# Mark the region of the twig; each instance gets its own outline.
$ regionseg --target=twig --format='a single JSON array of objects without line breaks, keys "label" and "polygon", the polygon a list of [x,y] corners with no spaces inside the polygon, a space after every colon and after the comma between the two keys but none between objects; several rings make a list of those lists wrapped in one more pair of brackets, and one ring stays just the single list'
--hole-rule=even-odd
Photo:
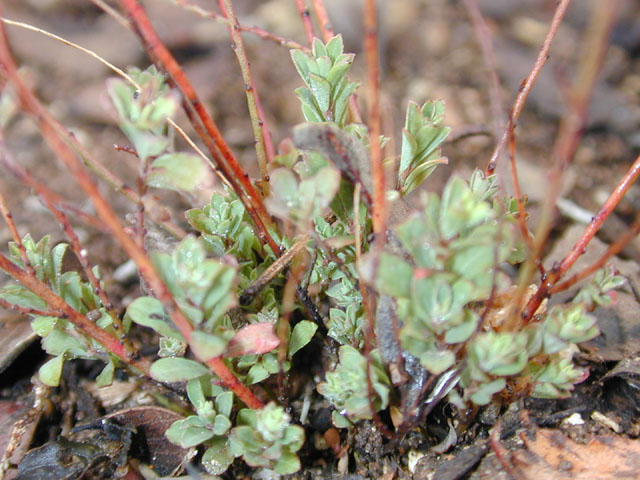
[{"label": "twig", "polygon": [[323,0],[311,0],[312,7],[317,18],[320,29],[323,39],[325,43],[329,41],[335,34],[332,28],[332,26],[325,6]]},{"label": "twig", "polygon": [[126,73],[93,51],[79,45],[52,33],[34,26],[21,22],[15,21],[2,17],[0,19],[6,24],[22,28],[45,35],[46,36],[54,39],[68,46],[75,48],[92,57],[135,86],[139,92],[142,88]]},{"label": "twig", "polygon": [[19,312],[25,315],[43,316],[56,317],[61,317],[64,315],[60,312],[58,312],[51,310],[41,310],[34,308],[21,306],[16,304],[13,304],[1,298],[0,299],[0,307],[7,309],[7,310]]},{"label": "twig", "polygon": [[511,111],[509,121],[505,127],[504,131],[492,154],[485,171],[492,172],[495,168],[496,163],[508,141],[509,131],[512,125],[515,126],[529,94],[539,74],[548,58],[551,45],[571,0],[561,0],[556,9],[549,29],[535,63],[529,75],[521,85],[517,96]]},{"label": "twig", "polygon": [[[82,153],[85,161],[94,172],[118,191],[135,203],[139,203],[140,200],[134,191],[125,185],[110,171],[107,169],[82,146],[73,135],[64,129],[61,125],[56,122],[56,128],[59,134],[65,137],[76,149]],[[85,48],[70,41],[45,30],[23,23],[2,18],[1,20],[5,23],[27,29],[55,39],[88,55],[102,63],[129,82],[139,91],[140,86],[128,75],[124,72],[93,51]],[[158,223],[162,226],[170,233],[179,238],[183,237],[187,234],[180,227],[169,221],[159,221]],[[92,218],[80,211],[72,207],[68,207],[90,224],[99,229],[101,223],[92,221]],[[111,13],[108,6],[100,5],[100,0],[95,0],[95,2],[105,9],[106,13]]]},{"label": "twig", "polygon": [[118,23],[126,29],[129,29],[129,25],[126,19],[119,12],[109,5],[103,0],[89,0],[94,4],[110,16]]},{"label": "twig", "polygon": [[276,276],[287,268],[294,259],[296,255],[306,247],[311,237],[307,233],[301,237],[284,253],[273,263],[253,282],[242,292],[239,298],[240,305],[249,305],[257,294],[261,292]]},{"label": "twig", "polygon": [[366,62],[368,87],[367,92],[369,107],[369,139],[371,170],[373,181],[373,231],[384,240],[387,220],[384,169],[380,142],[381,130],[380,103],[379,99],[380,81],[378,41],[377,10],[375,0],[365,0],[364,15],[364,46]]},{"label": "twig", "polygon": [[24,245],[14,222],[13,217],[6,205],[2,191],[0,191],[0,211],[5,222],[9,229],[14,242],[18,248],[20,256],[25,268],[29,274],[35,276],[35,272],[28,258]]},{"label": "twig", "polygon": [[464,4],[471,19],[476,37],[481,48],[489,79],[489,95],[491,108],[492,124],[492,128],[495,138],[498,138],[502,130],[505,120],[505,114],[503,104],[501,98],[501,90],[499,78],[497,72],[494,53],[491,36],[488,26],[479,8],[476,0],[464,0]]},{"label": "twig", "polygon": [[551,289],[561,277],[575,262],[584,252],[588,244],[595,235],[606,219],[615,208],[632,184],[640,174],[640,156],[638,156],[634,163],[620,181],[614,190],[593,219],[580,238],[569,252],[560,263],[556,265],[549,271],[546,279],[540,286],[534,295],[529,301],[521,315],[524,322],[529,322],[542,301],[549,293]]},{"label": "twig", "polygon": [[[292,49],[307,50],[309,49],[299,43],[276,34],[267,31],[256,26],[249,26],[238,24],[239,30],[256,35],[265,40],[272,41],[277,44]],[[185,9],[194,13],[204,18],[209,18],[225,24],[230,27],[231,21],[227,18],[215,12],[207,10],[187,0],[176,0],[174,1]]]},{"label": "twig", "polygon": [[553,286],[549,291],[551,295],[569,288],[603,267],[610,258],[616,255],[624,249],[640,232],[640,214],[638,214],[634,222],[624,235],[608,247],[604,254],[588,267],[564,281]]},{"label": "twig", "polygon": [[542,208],[534,237],[536,243],[532,254],[532,258],[539,258],[551,229],[553,212],[561,188],[562,174],[572,160],[579,143],[586,120],[588,107],[608,45],[608,39],[616,17],[617,0],[613,0],[605,4],[597,3],[591,17],[592,24],[586,35],[586,49],[574,82],[569,101],[569,111],[563,116],[552,154],[554,165],[553,169],[550,173],[549,187]]},{"label": "twig", "polygon": [[[268,180],[267,163],[271,162],[273,155],[273,145],[270,134],[260,107],[260,100],[250,68],[250,64],[248,60],[238,21],[233,8],[231,0],[218,0],[219,8],[224,11],[226,16],[230,21],[228,27],[230,36],[232,40],[232,48],[237,58],[240,68],[244,83],[244,87],[254,138],[254,145],[262,179],[262,190],[263,196],[267,196],[269,183]],[[271,145],[271,156],[267,155],[265,144]]]},{"label": "twig", "polygon": [[313,24],[312,24],[309,10],[306,5],[304,0],[295,0],[296,6],[299,12],[304,28],[307,40],[310,46],[313,44],[314,34]]},{"label": "twig", "polygon": [[520,188],[516,160],[516,147],[515,132],[513,128],[511,128],[509,136],[510,137],[509,144],[509,152],[510,168],[513,186],[518,208],[518,222],[521,234],[528,248],[533,249],[532,239],[531,238],[526,223],[526,214],[524,202]]},{"label": "twig", "polygon": [[[145,253],[125,231],[111,207],[101,195],[81,163],[67,144],[58,137],[52,117],[27,87],[17,73],[17,67],[10,53],[5,30],[0,28],[0,64],[3,71],[15,87],[23,109],[36,119],[41,134],[81,187],[91,199],[98,214],[119,244],[136,264],[142,276],[162,303],[169,316],[182,335],[189,341],[193,328],[190,322],[181,311]],[[5,257],[1,257],[2,261],[1,267],[30,289],[37,288],[35,292],[53,308],[61,310],[71,316],[75,316],[79,328],[92,332],[92,336],[110,342],[108,350],[130,362],[139,362],[130,358],[121,343],[73,309],[42,284],[19,269]],[[203,359],[217,376],[250,408],[259,409],[264,405],[246,386],[240,383],[220,357],[208,359]]]}]

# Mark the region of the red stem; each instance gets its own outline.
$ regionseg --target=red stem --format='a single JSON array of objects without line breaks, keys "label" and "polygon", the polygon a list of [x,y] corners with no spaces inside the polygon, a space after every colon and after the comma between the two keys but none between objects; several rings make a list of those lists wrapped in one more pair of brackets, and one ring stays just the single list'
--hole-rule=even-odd
[{"label": "red stem", "polygon": [[513,128],[510,131],[509,151],[510,167],[514,192],[517,201],[518,209],[518,222],[522,236],[527,245],[531,250],[533,246],[526,223],[526,213],[523,199],[520,188],[515,154],[516,146],[515,133]]},{"label": "red stem", "polygon": [[526,80],[522,83],[511,111],[510,118],[499,141],[494,150],[485,170],[492,172],[495,168],[496,163],[508,141],[509,130],[517,125],[517,121],[523,108],[527,98],[538,76],[549,56],[549,51],[554,38],[557,32],[571,0],[561,0],[556,9],[550,27],[534,65]]},{"label": "red stem", "polygon": [[476,0],[464,0],[464,4],[471,19],[476,37],[481,48],[484,59],[488,71],[489,83],[489,93],[491,109],[492,123],[492,128],[495,138],[499,138],[504,122],[504,110],[501,98],[501,92],[500,83],[496,68],[495,59],[490,30],[479,8]]},{"label": "red stem", "polygon": [[316,15],[322,36],[325,43],[329,41],[335,34],[332,27],[328,14],[323,1],[321,0],[311,0],[312,6]]},{"label": "red stem", "polygon": [[2,156],[2,162],[8,170],[13,173],[25,183],[33,188],[46,205],[49,210],[60,224],[70,244],[71,248],[81,265],[85,274],[93,289],[100,299],[104,307],[112,318],[114,327],[126,350],[132,354],[134,350],[130,342],[126,336],[121,322],[112,304],[93,271],[92,266],[88,259],[86,250],[82,246],[78,237],[70,223],[68,217],[59,209],[55,205],[53,200],[49,195],[50,191],[44,187],[41,183],[36,181],[31,174],[22,167],[13,157],[7,149],[1,130],[0,132],[0,152]]},{"label": "red stem", "polygon": [[64,316],[59,312],[48,310],[50,311],[40,310],[35,308],[25,307],[16,304],[12,304],[1,298],[0,299],[0,306],[8,310],[15,311],[19,312],[25,315],[43,316],[58,317]]},{"label": "red stem", "polygon": [[14,242],[17,246],[22,262],[30,275],[35,276],[35,272],[32,265],[30,263],[24,245],[15,225],[12,214],[7,207],[2,193],[0,190],[0,211],[9,229]]},{"label": "red stem", "polygon": [[380,78],[378,47],[378,32],[376,0],[365,0],[364,15],[364,46],[366,61],[368,86],[369,120],[369,141],[371,160],[371,168],[373,180],[373,230],[381,238],[385,237],[384,233],[386,229],[386,203],[384,169],[380,142],[381,130],[380,104],[379,100]]},{"label": "red stem", "polygon": [[[254,135],[255,148],[262,178],[262,191],[264,196],[268,196],[268,181],[267,164],[272,161],[274,152],[270,134],[263,113],[260,100],[250,68],[250,63],[247,56],[240,30],[240,25],[232,4],[231,0],[218,0],[219,6],[229,21],[228,30],[233,43],[231,44],[239,63],[244,83],[244,87]],[[267,143],[271,146],[270,152],[267,151]]]},{"label": "red stem", "polygon": [[306,5],[304,0],[295,0],[296,6],[298,8],[304,28],[307,40],[310,46],[313,44],[314,32],[313,25],[311,19],[309,10]]},{"label": "red stem", "polygon": [[536,293],[529,301],[521,315],[523,320],[526,322],[530,321],[534,313],[538,308],[541,303],[547,296],[552,288],[563,275],[585,251],[588,244],[617,205],[630,187],[640,174],[640,156],[638,156],[634,163],[624,176],[588,226],[583,234],[560,264],[556,265],[549,271],[546,279],[538,289]]},{"label": "red stem", "polygon": [[603,267],[610,258],[616,255],[626,247],[640,232],[640,214],[638,214],[634,222],[627,232],[614,243],[610,245],[606,251],[601,257],[588,267],[561,283],[557,284],[552,288],[550,289],[549,293],[553,294],[567,289],[598,270]]},{"label": "red stem", "polygon": [[[588,105],[608,47],[608,39],[616,17],[617,1],[605,4],[595,3],[589,30],[585,36],[588,48],[581,62],[578,74],[575,79],[569,104],[570,108],[561,123],[560,130],[554,146],[553,154],[554,166],[550,174],[549,188],[542,207],[534,237],[535,241],[534,247],[529,259],[522,268],[520,288],[525,289],[533,275],[532,264],[540,258],[552,226],[553,213],[560,191],[563,172],[572,160],[580,139],[586,119]],[[550,277],[544,281],[522,315],[525,322],[529,321],[535,311],[527,309],[548,294],[548,291],[575,260],[572,256],[581,253],[570,252],[563,262],[571,262],[566,268],[562,268],[558,276],[552,271]],[[594,226],[593,220],[583,236],[584,242],[579,251],[583,252],[591,238],[622,197],[623,193],[618,197],[611,197],[603,207],[604,210],[613,198],[614,203],[605,212],[601,210],[596,217],[599,223],[597,228],[591,231]],[[626,177],[622,179],[621,184],[625,182]]]},{"label": "red stem", "polygon": [[[257,35],[258,36],[263,39],[272,41],[282,46],[294,49],[307,50],[309,49],[299,43],[276,34],[267,31],[256,26],[249,26],[238,24],[239,30]],[[218,13],[204,9],[187,0],[176,0],[176,3],[184,8],[197,14],[205,18],[209,18],[228,24],[229,20]]]}]

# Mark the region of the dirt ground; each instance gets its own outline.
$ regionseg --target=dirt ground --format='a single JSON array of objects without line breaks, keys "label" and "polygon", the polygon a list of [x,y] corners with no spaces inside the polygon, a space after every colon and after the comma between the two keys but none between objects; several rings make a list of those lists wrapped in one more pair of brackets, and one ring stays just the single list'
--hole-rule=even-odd
[{"label": "dirt ground", "polygon": [[[640,326],[635,292],[640,291],[640,242],[635,241],[615,260],[633,288],[620,295],[620,302],[613,310],[600,312],[604,334],[582,353],[591,370],[590,380],[578,386],[572,398],[560,401],[524,401],[502,409],[483,408],[466,431],[457,432],[458,445],[436,455],[431,448],[445,440],[448,431],[446,406],[428,419],[431,424],[409,435],[391,455],[380,455],[384,449],[372,424],[359,427],[350,439],[352,451],[346,471],[330,453],[307,449],[302,458],[304,468],[295,478],[323,478],[512,479],[500,464],[504,458],[525,469],[523,478],[622,478],[612,464],[640,466],[639,434]],[[490,100],[490,74],[463,1],[431,0],[381,0],[382,103],[385,134],[398,139],[408,101],[446,100],[446,121],[455,134],[475,126],[487,133],[446,143],[443,150],[449,161],[427,185],[435,189],[454,171],[468,177],[473,168],[486,166],[494,145],[495,125],[503,127],[519,86],[533,65],[557,2],[550,0],[477,0],[491,31],[500,90],[497,98],[502,118],[496,119]],[[562,258],[640,151],[640,3],[627,0],[620,2],[620,14],[589,111],[588,122],[574,160],[565,173],[562,197],[564,202],[547,249],[545,263]],[[115,173],[133,183],[136,169],[127,153],[113,151],[113,145],[127,143],[105,105],[105,80],[112,74],[100,63],[78,51],[40,34],[7,26],[13,51],[39,96],[61,122]],[[225,25],[198,16],[165,0],[144,2],[159,34],[181,63],[235,153],[254,176],[257,171],[243,85]],[[529,198],[530,222],[535,225],[538,204],[545,198],[553,147],[561,117],[566,111],[568,90],[583,55],[594,1],[574,1],[554,43],[549,61],[533,89],[517,127],[517,157],[521,186]],[[122,68],[133,65],[145,68],[149,63],[135,37],[100,9],[83,0],[5,0],[1,15],[45,29],[90,49]],[[303,120],[294,90],[300,83],[285,47],[245,33],[244,37],[257,89],[276,145],[289,135],[292,127]],[[83,209],[92,208],[39,137],[35,124],[20,116],[5,131],[10,150],[38,178]],[[64,239],[61,230],[33,193],[4,172],[0,177],[0,189],[8,201],[21,234],[28,232],[36,239],[49,232],[56,241]],[[293,0],[238,0],[234,2],[241,24],[257,25],[304,44],[304,35]],[[130,285],[121,285],[110,275],[128,259],[105,233],[80,225],[77,230],[88,249],[91,260],[104,269],[108,290],[121,305],[135,292]],[[7,360],[7,369],[0,373],[0,404],[21,401],[43,357],[37,344],[26,349],[31,361]],[[640,188],[634,185],[581,261],[586,264],[623,233],[640,209]],[[326,0],[335,30],[344,36],[347,51],[361,53],[362,17],[358,1]],[[134,212],[135,207],[103,184],[101,190],[124,217]],[[601,454],[602,477],[589,476],[581,470],[584,462]],[[186,229],[179,212],[189,206],[184,198],[164,197]],[[364,81],[364,56],[358,54],[350,78]],[[488,439],[488,431],[501,418],[503,439]],[[10,232],[0,226],[0,246],[10,241]],[[39,432],[33,446],[44,443],[53,433]],[[366,113],[362,88],[358,99]],[[399,152],[399,140],[390,146]],[[195,202],[205,203],[205,194]]]}]

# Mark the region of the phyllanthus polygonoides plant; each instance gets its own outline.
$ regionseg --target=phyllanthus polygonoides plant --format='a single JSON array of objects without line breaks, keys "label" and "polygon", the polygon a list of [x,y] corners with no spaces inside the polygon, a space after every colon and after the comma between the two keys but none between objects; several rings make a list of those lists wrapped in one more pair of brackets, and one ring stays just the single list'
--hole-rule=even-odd
[{"label": "phyllanthus polygonoides plant", "polygon": [[[287,474],[300,470],[298,452],[305,442],[304,429],[294,421],[301,414],[275,402],[282,399],[282,381],[295,365],[295,355],[316,337],[338,351],[315,390],[332,408],[334,426],[347,429],[360,420],[378,420],[378,412],[389,408],[395,429],[406,433],[436,403],[446,397],[458,408],[488,404],[497,393],[508,392],[544,398],[564,398],[589,372],[572,361],[579,344],[599,334],[593,308],[611,303],[609,292],[624,282],[611,268],[603,269],[568,304],[540,305],[529,319],[513,321],[530,297],[529,289],[507,275],[505,265],[518,265],[530,255],[528,237],[517,199],[505,197],[495,177],[476,170],[469,179],[451,176],[440,194],[425,188],[424,182],[437,166],[448,163],[439,150],[448,133],[443,101],[408,104],[399,157],[384,161],[393,176],[386,181],[387,229],[374,235],[369,213],[375,208],[368,126],[351,121],[350,100],[359,85],[346,77],[355,56],[344,53],[342,38],[336,35],[325,43],[315,38],[311,51],[292,50],[291,57],[304,85],[296,90],[306,122],[297,126],[268,167],[269,189],[263,204],[276,221],[264,229],[281,251],[274,251],[257,225],[246,198],[224,188],[212,195],[208,204],[184,213],[193,232],[161,251],[150,251],[150,265],[160,280],[154,284],[142,278],[144,295],[130,302],[121,321],[103,297],[98,269],[87,282],[79,273],[61,271],[67,244],[51,246],[48,236],[35,243],[29,235],[10,244],[8,270],[32,271],[38,287],[10,284],[0,288],[0,300],[33,315],[32,327],[42,338],[43,348],[54,357],[40,368],[40,380],[53,387],[60,383],[65,361],[81,358],[106,362],[97,385],[111,384],[117,366],[168,383],[183,382],[193,412],[167,429],[166,437],[183,448],[201,447],[203,468],[215,475],[224,473],[238,457],[248,465]],[[176,151],[167,133],[167,121],[181,104],[179,94],[168,86],[163,75],[152,67],[128,72],[134,84],[120,79],[109,80],[107,90],[115,118],[138,158],[140,205],[144,205],[148,187],[175,190],[193,199],[209,168],[199,155]],[[158,353],[149,369],[136,364],[132,352],[119,353],[113,346],[137,327],[151,328],[157,335]],[[50,292],[107,336],[91,335],[80,324],[52,308]],[[306,304],[292,306],[291,283]],[[144,241],[145,218],[139,214],[137,235]],[[264,406],[248,387],[270,401]],[[320,305],[317,319],[304,317]],[[387,138],[374,139],[384,147]]]}]

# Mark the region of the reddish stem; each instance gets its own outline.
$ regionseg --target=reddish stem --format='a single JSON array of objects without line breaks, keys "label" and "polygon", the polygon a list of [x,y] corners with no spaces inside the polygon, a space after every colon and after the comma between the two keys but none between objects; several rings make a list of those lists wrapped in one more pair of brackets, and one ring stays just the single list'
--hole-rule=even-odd
[{"label": "reddish stem", "polygon": [[527,98],[538,76],[549,56],[549,51],[554,38],[557,32],[571,0],[561,0],[556,9],[549,29],[535,63],[531,71],[526,79],[521,85],[517,96],[511,111],[510,118],[499,141],[494,150],[487,166],[487,171],[493,171],[497,161],[506,145],[509,135],[509,130],[516,125]]},{"label": "reddish stem", "polygon": [[73,251],[81,265],[85,274],[93,289],[100,299],[104,307],[112,318],[113,325],[125,348],[131,355],[135,351],[125,334],[122,324],[112,304],[94,272],[91,264],[88,259],[86,249],[83,248],[78,237],[72,227],[67,216],[59,209],[55,205],[53,200],[49,195],[50,191],[34,179],[32,175],[21,166],[17,162],[10,153],[7,148],[1,130],[0,133],[0,149],[3,164],[13,173],[25,183],[34,189],[46,205],[48,209],[60,223]]},{"label": "reddish stem", "polygon": [[380,78],[378,47],[377,9],[375,0],[365,0],[364,15],[364,44],[367,72],[368,88],[367,92],[369,107],[369,141],[371,160],[371,169],[373,180],[373,231],[378,234],[380,239],[385,237],[384,233],[386,229],[386,203],[384,169],[380,142],[381,130],[380,104],[379,100]]},{"label": "reddish stem", "polygon": [[295,0],[296,6],[300,14],[301,18],[304,28],[307,40],[310,46],[313,44],[314,34],[313,24],[312,23],[309,10],[306,5],[304,0]]},{"label": "reddish stem", "polygon": [[634,222],[627,232],[614,243],[609,246],[606,251],[601,257],[588,267],[561,283],[557,284],[549,290],[549,293],[553,294],[567,289],[598,270],[603,267],[610,258],[616,255],[624,249],[640,232],[640,214],[638,214]]},{"label": "reddish stem", "polygon": [[64,316],[59,312],[49,310],[47,311],[29,307],[24,307],[16,304],[12,304],[1,298],[0,299],[0,306],[8,310],[15,311],[19,312],[25,315],[43,316],[58,317]]},{"label": "reddish stem", "polygon": [[504,120],[504,110],[501,98],[501,89],[496,67],[495,59],[490,30],[479,8],[476,0],[464,0],[464,4],[471,19],[476,37],[481,48],[485,64],[488,70],[489,84],[489,95],[491,108],[492,124],[492,128],[495,138],[499,138]]},{"label": "reddish stem", "polygon": [[35,276],[35,272],[32,265],[30,263],[24,245],[15,225],[12,214],[7,207],[2,193],[0,190],[0,211],[9,229],[14,242],[18,249],[22,261],[29,274]]},{"label": "reddish stem", "polygon": [[[231,44],[239,63],[244,83],[244,87],[254,136],[255,148],[262,179],[262,191],[264,196],[268,196],[268,180],[267,163],[271,162],[274,152],[270,134],[263,113],[260,100],[250,68],[250,63],[247,56],[240,30],[240,25],[234,10],[231,0],[218,0],[219,7],[225,14],[229,21],[228,30],[233,43]],[[271,145],[270,152],[267,152],[267,144]]]},{"label": "reddish stem", "polygon": [[510,131],[509,152],[510,167],[514,191],[518,207],[518,222],[522,236],[528,247],[531,249],[533,248],[532,241],[526,223],[526,214],[524,202],[521,192],[520,187],[515,154],[516,147],[515,133],[513,127]]},{"label": "reddish stem", "polygon": [[[249,26],[238,24],[239,30],[257,35],[261,38],[267,40],[272,41],[282,46],[293,49],[308,50],[308,49],[299,43],[276,34],[267,31],[256,26]],[[184,8],[197,14],[205,18],[210,18],[229,25],[229,20],[218,13],[204,9],[187,0],[176,0],[176,2]]]},{"label": "reddish stem", "polygon": [[[608,46],[608,39],[617,14],[616,3],[594,4],[590,27],[586,35],[588,48],[581,62],[578,76],[575,78],[569,104],[570,108],[561,123],[560,130],[554,146],[553,154],[554,166],[550,174],[549,188],[543,204],[535,234],[535,244],[529,259],[522,268],[520,287],[521,291],[528,285],[533,274],[532,262],[539,260],[551,230],[553,214],[561,186],[562,174],[571,161],[579,142],[586,119],[588,105]],[[571,262],[556,275],[552,269],[550,277],[545,280],[534,297],[529,303],[521,317],[528,322],[535,311],[527,309],[548,294],[548,290],[557,282],[575,260],[570,252],[563,262]],[[599,221],[598,228],[621,199],[622,195],[615,197],[610,209],[605,212],[601,211],[596,217]],[[593,220],[583,236],[584,242],[579,251],[583,251],[597,230],[591,231],[594,225]],[[612,200],[611,196],[603,208]],[[626,177],[622,179],[621,184],[625,182]],[[516,322],[515,317],[510,323]]]},{"label": "reddish stem", "polygon": [[526,322],[530,321],[534,313],[538,308],[541,303],[547,296],[552,288],[562,276],[585,251],[588,244],[595,235],[605,221],[640,174],[640,156],[638,156],[634,163],[618,184],[607,200],[590,223],[583,234],[560,264],[556,265],[549,271],[546,279],[538,289],[536,293],[529,301],[521,315],[523,320]]},{"label": "reddish stem", "polygon": [[318,20],[318,22],[323,39],[325,43],[329,41],[335,34],[332,27],[326,8],[322,0],[311,0],[312,7]]}]

